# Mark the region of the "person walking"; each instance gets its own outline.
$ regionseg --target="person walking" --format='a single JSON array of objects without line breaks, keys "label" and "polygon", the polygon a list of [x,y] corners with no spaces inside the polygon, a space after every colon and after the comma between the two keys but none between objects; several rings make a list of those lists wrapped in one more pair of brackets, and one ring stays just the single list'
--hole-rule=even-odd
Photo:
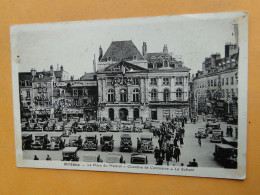
[{"label": "person walking", "polygon": [[179,162],[179,157],[181,154],[180,149],[177,147],[179,146],[175,147],[174,152],[174,157],[176,160],[176,162]]},{"label": "person walking", "polygon": [[38,160],[40,159],[36,156],[38,155],[34,155],[34,160]]},{"label": "person walking", "polygon": [[169,149],[166,149],[166,158],[167,166],[169,166],[169,162],[171,159],[171,153]]},{"label": "person walking", "polygon": [[51,157],[48,155],[47,154],[46,160],[49,161],[51,160]]},{"label": "person walking", "polygon": [[156,159],[156,163],[160,157],[160,151],[156,145],[156,147],[154,151],[154,158]]},{"label": "person walking", "polygon": [[233,129],[230,125],[230,136],[233,137]]},{"label": "person walking", "polygon": [[141,142],[139,138],[137,138],[137,152],[140,153],[141,151],[140,152],[141,148]]},{"label": "person walking", "polygon": [[181,148],[183,144],[184,144],[182,135],[180,138],[180,146]]},{"label": "person walking", "polygon": [[201,136],[199,136],[198,139],[198,143],[201,148]]}]

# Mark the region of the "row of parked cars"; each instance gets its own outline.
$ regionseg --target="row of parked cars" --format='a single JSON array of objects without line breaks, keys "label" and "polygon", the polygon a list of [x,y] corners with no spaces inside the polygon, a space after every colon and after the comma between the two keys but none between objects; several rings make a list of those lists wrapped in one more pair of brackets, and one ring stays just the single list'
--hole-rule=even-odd
[{"label": "row of parked cars", "polygon": [[218,143],[215,146],[215,150],[213,154],[214,158],[218,161],[223,164],[225,168],[237,168],[237,139],[232,137],[224,137],[223,134],[223,130],[221,130],[220,126],[215,118],[207,118],[206,124],[206,128],[199,128],[198,132],[195,133],[195,137],[207,138],[209,134],[211,134],[210,141],[210,142],[214,143]]},{"label": "row of parked cars", "polygon": [[[67,147],[63,149],[62,154],[62,161],[79,161],[80,159],[77,154],[78,148],[76,147]],[[133,153],[131,156],[130,164],[148,164],[148,159],[146,155],[145,154],[137,153]],[[125,163],[125,160],[124,160],[122,155],[121,154],[113,153],[109,153],[106,157],[106,163]],[[83,162],[103,162],[103,159],[101,159],[100,154],[94,153],[90,153],[83,156]]]},{"label": "row of parked cars", "polygon": [[[86,135],[83,144],[80,138],[76,135],[70,135],[68,140],[70,141],[65,145],[62,139],[62,136],[51,135],[49,140],[48,138],[48,134],[44,133],[36,134],[34,140],[32,134],[24,133],[22,136],[22,149],[25,150],[30,149],[34,150],[38,149],[45,150],[57,150],[61,149],[65,147],[76,147],[79,151],[79,149],[88,150],[98,150],[98,140],[96,135]],[[114,147],[114,143],[113,134],[109,133],[105,133],[107,134],[102,135],[100,139],[100,145],[101,151],[113,151]],[[130,134],[122,134],[120,138],[120,152],[133,152],[133,148],[132,139]],[[146,152],[153,152],[154,148],[152,140],[152,135],[140,135],[141,147],[141,151]]]}]

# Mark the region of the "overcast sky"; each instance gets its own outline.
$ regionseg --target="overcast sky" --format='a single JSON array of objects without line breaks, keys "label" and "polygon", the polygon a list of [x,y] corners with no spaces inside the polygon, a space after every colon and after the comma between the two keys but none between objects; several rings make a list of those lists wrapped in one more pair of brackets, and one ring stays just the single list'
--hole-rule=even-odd
[{"label": "overcast sky", "polygon": [[148,52],[162,52],[164,43],[168,45],[168,51],[181,56],[185,66],[191,68],[191,73],[194,73],[202,69],[202,63],[205,57],[209,56],[213,53],[219,52],[223,57],[224,53],[224,46],[226,42],[230,42],[234,43],[236,39],[232,36],[233,30],[234,18],[238,15],[225,13],[221,15],[200,15],[154,17],[150,18],[119,19],[115,20],[100,20],[85,22],[71,22],[44,24],[20,25],[15,27],[17,31],[17,55],[20,56],[21,63],[19,66],[19,71],[24,72],[34,68],[38,71],[49,70],[50,65],[54,65],[54,69],[58,68],[56,64],[63,65],[66,71],[78,78],[86,72],[93,72],[93,59],[95,54],[97,60],[100,46],[101,44],[104,54],[112,41],[132,40],[141,53],[142,51],[142,43],[146,41]]}]

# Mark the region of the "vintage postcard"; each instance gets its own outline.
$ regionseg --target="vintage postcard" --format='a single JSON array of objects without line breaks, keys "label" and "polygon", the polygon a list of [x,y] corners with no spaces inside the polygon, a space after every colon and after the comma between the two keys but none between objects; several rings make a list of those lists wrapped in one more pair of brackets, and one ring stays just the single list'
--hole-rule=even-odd
[{"label": "vintage postcard", "polygon": [[225,178],[234,179],[246,179],[247,107],[248,53],[248,14],[244,12],[222,13],[119,19],[56,23],[15,25],[10,27],[15,135],[17,167],[24,167],[121,172]]}]

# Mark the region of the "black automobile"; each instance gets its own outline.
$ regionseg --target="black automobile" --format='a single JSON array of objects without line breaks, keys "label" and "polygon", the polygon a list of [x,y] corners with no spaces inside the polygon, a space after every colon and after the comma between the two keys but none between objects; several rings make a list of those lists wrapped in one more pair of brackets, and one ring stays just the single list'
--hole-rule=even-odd
[{"label": "black automobile", "polygon": [[104,135],[100,138],[101,150],[102,151],[110,151],[112,152],[114,148],[114,145],[113,134],[108,134]]},{"label": "black automobile", "polygon": [[96,135],[86,135],[85,137],[85,141],[83,145],[83,150],[97,150],[98,145],[98,141]]},{"label": "black automobile", "polygon": [[148,164],[148,160],[146,155],[139,153],[135,153],[131,155],[131,164]]},{"label": "black automobile", "polygon": [[32,134],[29,134],[25,133],[27,134],[22,134],[22,148],[23,150],[30,149],[31,149],[31,145],[33,142]]},{"label": "black automobile", "polygon": [[63,149],[62,154],[62,161],[79,161],[79,157],[77,155],[77,147],[67,147]]},{"label": "black automobile", "polygon": [[234,147],[227,144],[216,144],[215,147],[215,152],[213,153],[215,160],[216,160],[223,164],[224,168],[237,168],[237,148]]},{"label": "black automobile", "polygon": [[126,151],[131,152],[133,151],[132,144],[132,140],[130,134],[122,134],[121,137],[120,148],[120,152]]},{"label": "black automobile", "polygon": [[31,149],[46,149],[48,142],[49,144],[48,138],[48,134],[42,133],[37,135],[36,135],[34,140],[31,145]]}]

